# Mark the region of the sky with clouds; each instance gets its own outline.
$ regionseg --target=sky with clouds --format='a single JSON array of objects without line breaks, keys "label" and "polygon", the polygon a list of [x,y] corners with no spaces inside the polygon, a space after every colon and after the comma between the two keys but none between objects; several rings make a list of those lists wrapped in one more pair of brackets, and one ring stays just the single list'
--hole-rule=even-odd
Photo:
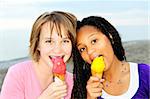
[{"label": "sky with clouds", "polygon": [[72,13],[80,20],[85,17],[93,15],[96,15],[101,16],[108,20],[108,21],[114,25],[119,32],[121,36],[123,41],[141,40],[146,39],[150,39],[149,34],[148,27],[150,26],[150,22],[148,20],[149,13],[150,9],[148,6],[148,0],[0,0],[0,46],[1,44],[0,53],[0,61],[19,57],[27,56],[28,52],[29,41],[30,33],[32,26],[37,17],[41,14],[47,11],[51,12],[52,11],[56,10],[65,11]]}]

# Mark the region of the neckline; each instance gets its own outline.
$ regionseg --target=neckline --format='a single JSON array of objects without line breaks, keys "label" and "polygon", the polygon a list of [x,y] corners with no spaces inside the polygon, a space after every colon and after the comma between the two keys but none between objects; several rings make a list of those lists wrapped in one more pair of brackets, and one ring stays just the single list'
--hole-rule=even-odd
[{"label": "neckline", "polygon": [[121,95],[115,96],[111,95],[107,93],[103,90],[102,91],[102,96],[100,97],[104,98],[108,99],[106,98],[117,99],[115,98],[119,99],[123,99],[124,98],[129,99],[127,98],[131,99],[135,94],[138,89],[139,85],[139,81],[138,68],[137,63],[135,63],[129,62],[130,70],[130,81],[129,86],[127,91]]}]

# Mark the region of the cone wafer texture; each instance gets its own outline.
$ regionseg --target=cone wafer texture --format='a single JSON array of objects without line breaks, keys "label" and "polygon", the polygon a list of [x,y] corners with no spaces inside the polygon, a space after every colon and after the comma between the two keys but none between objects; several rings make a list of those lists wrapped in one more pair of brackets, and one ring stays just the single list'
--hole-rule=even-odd
[{"label": "cone wafer texture", "polygon": [[65,75],[59,74],[54,73],[54,76],[59,78],[60,80],[65,81]]}]

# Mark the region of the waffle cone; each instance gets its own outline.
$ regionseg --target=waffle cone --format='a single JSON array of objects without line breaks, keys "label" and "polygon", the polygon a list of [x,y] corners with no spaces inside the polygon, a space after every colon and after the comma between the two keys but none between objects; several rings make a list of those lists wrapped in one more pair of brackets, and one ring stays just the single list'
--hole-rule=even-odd
[{"label": "waffle cone", "polygon": [[54,75],[54,76],[59,78],[60,80],[65,81],[65,75],[55,74]]},{"label": "waffle cone", "polygon": [[91,71],[92,75],[93,76],[97,76],[100,80],[102,77],[103,73],[97,73],[93,71]]}]

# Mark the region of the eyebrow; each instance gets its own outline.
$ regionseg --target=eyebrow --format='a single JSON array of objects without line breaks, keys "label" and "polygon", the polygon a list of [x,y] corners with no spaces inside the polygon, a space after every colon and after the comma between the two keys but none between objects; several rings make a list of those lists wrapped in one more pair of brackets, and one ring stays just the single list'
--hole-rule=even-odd
[{"label": "eyebrow", "polygon": [[[88,39],[94,35],[99,33],[97,32],[93,32],[92,34],[88,36]],[[81,45],[81,43],[79,43],[78,45],[77,43],[77,47]]]},{"label": "eyebrow", "polygon": [[44,39],[53,39],[49,37],[48,37],[44,37]]},{"label": "eyebrow", "polygon": [[[46,39],[52,39],[54,38],[48,37],[43,38]],[[69,37],[65,37],[63,38],[62,36],[62,39],[69,39]]]},{"label": "eyebrow", "polygon": [[81,45],[80,43],[76,45],[78,46],[77,47]]},{"label": "eyebrow", "polygon": [[88,36],[88,38],[92,37],[94,35],[99,33],[97,32],[93,32],[92,34]]},{"label": "eyebrow", "polygon": [[69,39],[69,37],[65,37],[62,39]]}]

